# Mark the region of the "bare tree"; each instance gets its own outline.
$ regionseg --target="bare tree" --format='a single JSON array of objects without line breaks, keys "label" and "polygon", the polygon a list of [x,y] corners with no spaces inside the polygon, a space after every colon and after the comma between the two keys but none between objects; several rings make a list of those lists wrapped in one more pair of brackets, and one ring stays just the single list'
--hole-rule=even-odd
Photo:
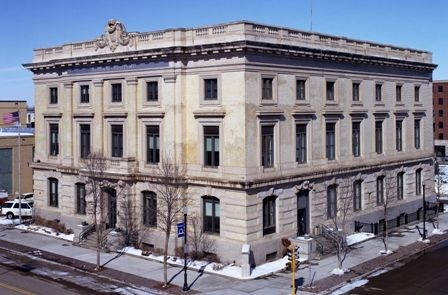
[{"label": "bare tree", "polygon": [[435,228],[439,230],[439,223],[438,216],[440,208],[440,197],[443,185],[446,181],[445,177],[444,172],[440,170],[440,165],[437,160],[437,158],[435,159],[436,179],[436,203],[435,222]]},{"label": "bare tree", "polygon": [[120,197],[119,202],[119,206],[120,210],[118,210],[122,224],[124,227],[123,231],[125,240],[125,245],[129,246],[133,243],[137,243],[137,226],[135,212],[134,204],[131,199],[129,195],[129,187],[125,181],[119,180],[117,187],[117,195]]},{"label": "bare tree", "polygon": [[206,253],[210,252],[214,252],[215,248],[215,241],[209,238],[209,236],[204,232],[200,216],[192,214],[189,218],[190,223],[189,230],[189,240],[191,241],[193,249],[192,257],[195,259],[199,259],[203,258]]},{"label": "bare tree", "polygon": [[103,240],[104,231],[106,227],[106,204],[107,206],[105,190],[110,187],[110,184],[106,177],[106,171],[108,167],[107,160],[100,154],[91,154],[81,162],[81,166],[80,175],[84,177],[86,186],[86,193],[87,213],[93,217],[93,223],[95,227],[96,239],[96,247],[97,257],[95,270],[101,270],[101,262],[100,258]]},{"label": "bare tree", "polygon": [[[392,202],[397,199],[397,192],[398,194],[397,185],[397,181],[396,176],[391,172],[387,172],[382,178],[383,184],[383,188],[376,188],[379,189],[385,189],[382,196],[383,200],[382,201],[383,213],[384,227],[382,241],[384,245],[384,250],[380,252],[383,254],[387,254],[391,253],[389,247],[389,238],[388,219],[388,215],[390,206]],[[377,190],[377,194],[379,193]]]},{"label": "bare tree", "polygon": [[163,261],[164,273],[164,287],[168,287],[167,268],[167,262],[169,241],[173,227],[181,217],[183,212],[183,208],[188,205],[188,199],[186,196],[186,174],[184,169],[180,165],[176,164],[168,157],[164,157],[158,168],[157,177],[157,184],[154,188],[157,193],[157,227],[164,232],[165,238],[163,252],[164,257]]}]

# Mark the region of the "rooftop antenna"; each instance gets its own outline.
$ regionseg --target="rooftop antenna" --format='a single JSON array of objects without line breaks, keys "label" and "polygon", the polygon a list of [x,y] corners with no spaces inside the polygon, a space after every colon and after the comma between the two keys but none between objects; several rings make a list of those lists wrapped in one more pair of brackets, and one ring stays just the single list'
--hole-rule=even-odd
[{"label": "rooftop antenna", "polygon": [[312,5],[313,7],[313,2],[314,1],[310,0],[310,32],[313,32],[313,8]]}]

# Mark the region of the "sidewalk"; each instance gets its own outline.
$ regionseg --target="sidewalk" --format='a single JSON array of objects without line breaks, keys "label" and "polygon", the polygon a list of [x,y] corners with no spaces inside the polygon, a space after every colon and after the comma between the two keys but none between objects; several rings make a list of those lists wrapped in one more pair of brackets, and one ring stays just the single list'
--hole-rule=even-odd
[{"label": "sidewalk", "polygon": [[[298,277],[304,277],[304,286],[308,285],[311,278],[315,272],[314,284],[317,288],[306,291],[317,292],[334,287],[345,281],[358,277],[366,271],[372,271],[383,264],[376,262],[381,260],[387,264],[387,260],[378,253],[384,248],[380,238],[375,238],[354,246],[354,250],[349,253],[344,264],[344,268],[353,270],[344,276],[336,276],[329,274],[338,264],[336,256],[331,256],[321,260],[318,264],[299,270]],[[198,272],[193,270],[188,270],[188,282],[191,286],[192,293],[241,295],[248,294],[256,295],[291,294],[291,273],[278,273],[266,277],[248,281],[242,281],[225,277]],[[79,261],[88,264],[94,264],[96,260],[96,251],[75,246],[69,242],[30,232],[25,232],[15,229],[1,232],[0,241],[12,243],[51,253]],[[107,270],[99,274],[114,276],[114,271],[123,273],[117,279],[123,280],[123,276],[128,276],[136,281],[149,280],[163,282],[163,267],[161,263],[144,259],[130,255],[124,255],[112,260],[117,254],[102,253],[101,257],[102,263],[111,260],[106,266]],[[390,249],[399,253],[398,257],[418,251],[432,244],[415,243],[420,237],[414,226],[401,229],[390,237],[389,242]],[[175,277],[171,283],[182,288],[183,285],[183,273],[179,274],[181,267],[168,266],[168,279]],[[440,229],[444,230],[448,229],[448,214],[439,215]],[[440,240],[448,237],[448,233],[442,236],[433,236],[433,240]],[[427,227],[430,236],[433,228],[428,222]],[[299,294],[312,294],[301,289]],[[396,259],[391,255],[390,260]]]}]

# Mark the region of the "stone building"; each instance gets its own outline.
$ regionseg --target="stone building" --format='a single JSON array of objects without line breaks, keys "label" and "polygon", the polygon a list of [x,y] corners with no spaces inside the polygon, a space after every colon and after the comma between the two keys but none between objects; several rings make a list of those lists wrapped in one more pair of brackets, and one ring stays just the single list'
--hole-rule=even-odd
[{"label": "stone building", "polygon": [[445,158],[448,154],[447,150],[448,146],[448,126],[444,119],[448,114],[448,81],[440,80],[438,81],[434,81],[433,86],[433,99],[434,121],[434,140],[435,152],[438,157]]},{"label": "stone building", "polygon": [[[329,224],[337,211],[337,203],[343,183],[350,182],[354,202],[350,215],[349,230],[354,231],[354,221],[378,222],[382,217],[386,176],[394,181],[397,193],[388,218],[415,211],[421,206],[422,187],[426,182],[426,196],[433,194],[432,74],[435,67],[429,52],[242,21],[198,28],[172,29],[143,33],[128,33],[121,22],[110,20],[102,36],[94,40],[35,50],[32,63],[23,65],[34,73],[35,90],[36,150],[34,165],[35,207],[48,218],[58,218],[72,226],[87,218],[78,207],[85,201],[78,173],[80,159],[92,151],[106,155],[109,162],[109,176],[114,179],[126,179],[141,227],[152,227],[158,221],[147,214],[158,204],[150,180],[164,154],[170,156],[188,170],[188,192],[194,202],[189,211],[201,216],[204,232],[217,243],[215,251],[223,261],[239,260],[242,244],[250,244],[257,264],[282,254],[281,238],[318,232],[321,224]],[[122,222],[114,204],[114,193],[110,193],[109,225]],[[145,242],[161,248],[162,240],[156,231],[151,231]]]}]

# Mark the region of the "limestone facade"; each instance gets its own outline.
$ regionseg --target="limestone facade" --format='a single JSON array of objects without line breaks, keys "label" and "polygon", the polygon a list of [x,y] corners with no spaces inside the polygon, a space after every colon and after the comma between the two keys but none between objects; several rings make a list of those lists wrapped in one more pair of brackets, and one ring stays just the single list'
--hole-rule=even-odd
[{"label": "limestone facade", "polygon": [[[151,191],[150,176],[156,172],[157,164],[148,164],[148,126],[158,127],[160,157],[169,156],[188,170],[188,192],[194,202],[190,209],[205,221],[205,212],[213,212],[215,223],[209,237],[216,241],[216,252],[223,261],[239,261],[242,244],[250,244],[257,264],[282,253],[280,238],[298,236],[299,216],[305,218],[300,231],[312,234],[323,224],[328,224],[328,188],[335,184],[336,190],[346,180],[361,182],[360,209],[350,214],[349,230],[353,231],[354,221],[375,222],[381,219],[382,206],[377,204],[377,179],[382,176],[403,174],[403,199],[393,201],[393,214],[412,212],[421,207],[421,185],[426,184],[426,196],[433,195],[432,71],[435,67],[429,52],[246,22],[236,22],[201,28],[174,29],[145,33],[126,33],[123,25],[95,40],[35,50],[33,62],[24,66],[34,72],[35,94],[36,151],[33,165],[36,210],[48,218],[57,218],[73,227],[88,217],[77,213],[76,183],[81,181],[78,172],[81,154],[81,130],[85,124],[89,126],[90,150],[108,156],[110,178],[126,180],[142,229],[143,191]],[[114,126],[122,126],[122,155],[114,158],[113,141]],[[49,179],[57,180],[58,206],[49,201]],[[155,230],[148,234],[146,242],[160,248],[162,244],[161,234]],[[56,125],[59,151],[53,153],[50,136]],[[401,149],[397,150],[398,120],[402,131]],[[211,147],[216,153],[212,156],[215,165],[211,165],[205,154]],[[359,146],[354,143],[354,129],[359,128]],[[157,99],[148,99],[148,92],[157,93]],[[113,98],[117,91],[121,91],[122,101]],[[214,139],[207,140],[209,133],[212,128]],[[173,247],[182,242],[173,237]],[[89,99],[81,94],[87,90]],[[305,200],[299,205],[299,195]],[[121,223],[119,211],[117,227]]]}]

